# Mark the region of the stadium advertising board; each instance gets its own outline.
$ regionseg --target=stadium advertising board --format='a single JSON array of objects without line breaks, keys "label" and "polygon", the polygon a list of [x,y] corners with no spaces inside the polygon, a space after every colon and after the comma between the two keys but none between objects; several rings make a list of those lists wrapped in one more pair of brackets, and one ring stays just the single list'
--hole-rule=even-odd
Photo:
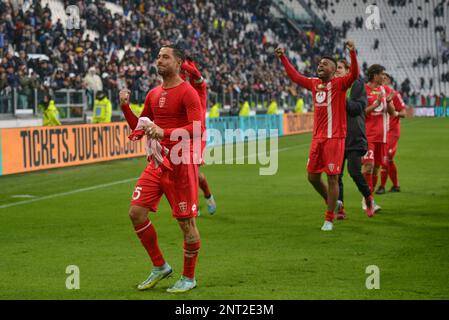
[{"label": "stadium advertising board", "polygon": [[129,140],[130,129],[126,122],[117,122],[119,123],[62,126],[54,127],[38,127],[1,129],[0,134],[1,151],[0,156],[0,174],[6,175],[10,174],[77,165],[141,156],[145,154],[144,140],[134,142]]},{"label": "stadium advertising board", "polygon": [[435,109],[432,107],[423,107],[419,108],[415,108],[414,112],[414,116],[417,117],[435,117]]},{"label": "stadium advertising board", "polygon": [[303,114],[284,114],[284,121],[283,130],[284,130],[283,134],[285,135],[298,134],[307,132],[311,132],[313,129],[313,113],[307,113]]}]

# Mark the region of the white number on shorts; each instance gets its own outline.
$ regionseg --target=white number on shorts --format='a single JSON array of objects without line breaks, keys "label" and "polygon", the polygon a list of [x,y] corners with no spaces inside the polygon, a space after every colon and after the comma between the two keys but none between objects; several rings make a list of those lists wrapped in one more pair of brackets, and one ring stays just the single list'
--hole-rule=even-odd
[{"label": "white number on shorts", "polygon": [[140,198],[141,194],[142,187],[136,187],[133,194],[133,200],[136,200]]},{"label": "white number on shorts", "polygon": [[364,157],[366,159],[374,159],[374,154],[373,150],[368,150]]}]

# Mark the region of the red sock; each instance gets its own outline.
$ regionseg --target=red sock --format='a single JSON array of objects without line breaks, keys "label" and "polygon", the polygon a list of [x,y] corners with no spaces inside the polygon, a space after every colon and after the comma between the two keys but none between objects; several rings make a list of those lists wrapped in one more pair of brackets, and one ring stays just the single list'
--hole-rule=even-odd
[{"label": "red sock", "polygon": [[197,258],[199,249],[200,249],[200,239],[196,242],[192,243],[188,243],[184,241],[184,268],[183,275],[186,277],[190,278],[194,278],[196,263]]},{"label": "red sock", "polygon": [[325,220],[331,222],[333,222],[335,217],[335,215],[333,211],[327,211],[325,214]]},{"label": "red sock", "polygon": [[203,179],[199,179],[199,186],[203,192],[205,198],[210,198],[211,195],[207,181],[205,177],[201,178]]},{"label": "red sock", "polygon": [[397,168],[394,161],[393,161],[391,163],[390,161],[389,171],[389,175],[391,180],[392,180],[394,188],[399,186],[398,177]]},{"label": "red sock", "polygon": [[378,175],[376,174],[377,175],[373,175],[372,180],[373,181],[372,184],[372,189],[374,190],[377,184],[378,179]]},{"label": "red sock", "polygon": [[151,259],[154,266],[159,267],[163,266],[165,264],[165,260],[164,260],[161,252],[158,245],[157,236],[155,229],[151,222],[147,219],[145,222],[140,225],[134,226],[136,233]]},{"label": "red sock", "polygon": [[381,183],[380,187],[385,188],[386,183],[388,178],[388,167],[382,167],[381,172]]},{"label": "red sock", "polygon": [[371,192],[372,194],[373,190],[373,175],[370,173],[363,173],[363,175],[368,185]]}]

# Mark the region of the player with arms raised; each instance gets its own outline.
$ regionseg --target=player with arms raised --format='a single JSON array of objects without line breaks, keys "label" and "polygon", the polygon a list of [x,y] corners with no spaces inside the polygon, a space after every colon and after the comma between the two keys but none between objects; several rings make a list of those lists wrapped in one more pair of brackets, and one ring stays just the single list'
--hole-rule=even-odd
[{"label": "player with arms raised", "polygon": [[[158,73],[162,76],[163,81],[161,85],[151,90],[146,97],[141,117],[147,117],[154,122],[144,130],[149,138],[158,140],[163,148],[172,149],[180,141],[171,138],[171,133],[178,128],[188,133],[190,146],[189,155],[181,151],[181,156],[189,160],[174,165],[173,159],[167,159],[167,153],[164,153],[164,160],[160,165],[156,165],[156,157],[152,158],[137,182],[129,211],[129,215],[136,232],[152,261],[153,269],[147,279],[138,286],[138,290],[145,290],[153,287],[161,280],[169,276],[172,272],[172,268],[164,259],[159,247],[155,229],[148,217],[149,211],[156,212],[161,196],[165,195],[171,207],[173,217],[177,219],[184,236],[184,271],[180,279],[167,292],[184,292],[196,288],[196,281],[194,276],[197,256],[200,248],[200,237],[196,224],[198,193],[198,166],[193,161],[193,139],[200,139],[200,133],[194,137],[194,122],[202,123],[201,102],[195,89],[178,75],[185,57],[182,51],[175,46],[169,45],[161,47],[157,60]],[[126,89],[120,92],[120,103],[122,110],[129,125],[134,131],[138,123],[138,119],[129,108],[129,93]]]},{"label": "player with arms raised", "polygon": [[[341,172],[344,154],[346,131],[346,92],[352,85],[359,75],[359,68],[354,45],[352,41],[347,41],[346,46],[350,53],[351,64],[349,73],[342,77],[334,77],[338,65],[332,57],[324,57],[320,60],[317,70],[317,78],[306,77],[297,72],[290,63],[282,48],[277,48],[276,53],[281,60],[288,75],[294,82],[312,92],[314,103],[314,114],[313,137],[307,166],[308,174],[308,180],[327,203],[327,210],[325,214],[325,221],[322,227],[323,232],[333,230],[334,213],[339,193],[338,177]],[[328,176],[328,186],[322,181],[321,175],[324,171]]]}]

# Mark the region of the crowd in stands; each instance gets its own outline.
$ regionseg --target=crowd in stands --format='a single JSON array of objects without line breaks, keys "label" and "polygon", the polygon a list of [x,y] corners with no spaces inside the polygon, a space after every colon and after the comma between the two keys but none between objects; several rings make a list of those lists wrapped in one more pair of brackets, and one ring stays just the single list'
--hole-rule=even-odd
[{"label": "crowd in stands", "polygon": [[[275,47],[280,41],[299,53],[300,59],[292,59],[300,65],[306,74],[313,74],[319,57],[334,51],[336,35],[331,26],[322,34],[292,31],[288,25],[273,18],[269,11],[271,0],[241,0],[236,8],[231,0],[204,1],[196,0],[114,1],[124,8],[124,15],[112,14],[105,6],[104,1],[64,1],[64,6],[77,5],[80,9],[81,18],[88,22],[79,29],[66,29],[60,21],[53,18],[50,8],[34,0],[26,11],[15,1],[0,2],[0,49],[2,58],[0,68],[0,91],[5,92],[12,89],[29,90],[36,88],[41,90],[74,88],[92,91],[130,89],[134,92],[146,93],[159,82],[154,62],[161,44],[176,43],[185,49],[198,64],[208,82],[210,91],[217,93],[232,93],[243,98],[251,94],[265,94],[269,100],[274,96],[281,99],[285,96],[298,94],[297,88],[285,76],[279,76],[278,62],[274,54]],[[86,28],[98,32],[98,38],[82,37]]]},{"label": "crowd in stands", "polygon": [[[301,92],[287,78],[279,74],[279,63],[274,54],[275,47],[280,43],[297,53],[292,60],[305,75],[313,75],[320,56],[334,53],[337,57],[345,55],[336,43],[339,38],[344,36],[351,23],[347,21],[342,30],[333,28],[327,21],[323,32],[318,34],[313,31],[297,32],[284,21],[274,19],[269,10],[271,0],[241,0],[237,8],[232,0],[181,0],[165,1],[121,0],[111,1],[123,6],[124,14],[113,14],[106,7],[103,1],[87,1],[65,0],[64,6],[77,5],[86,24],[77,29],[66,29],[61,22],[54,18],[48,5],[42,6],[41,1],[29,1],[0,1],[0,93],[7,94],[14,89],[20,90],[24,96],[36,89],[43,91],[65,89],[85,89],[89,92],[105,91],[110,93],[126,88],[141,94],[132,96],[141,102],[148,90],[159,83],[155,62],[160,45],[176,43],[185,49],[197,63],[208,83],[210,92],[218,94],[229,93],[244,100],[251,94],[265,94],[267,102],[274,97],[282,101],[287,96],[298,96]],[[332,6],[340,1],[315,0],[322,7]],[[85,29],[94,30],[99,34],[95,39],[88,34],[83,36]],[[406,82],[399,87],[409,91],[406,96],[412,95]],[[29,3],[25,11],[21,3]],[[402,5],[402,1],[391,1],[398,5]]]}]

